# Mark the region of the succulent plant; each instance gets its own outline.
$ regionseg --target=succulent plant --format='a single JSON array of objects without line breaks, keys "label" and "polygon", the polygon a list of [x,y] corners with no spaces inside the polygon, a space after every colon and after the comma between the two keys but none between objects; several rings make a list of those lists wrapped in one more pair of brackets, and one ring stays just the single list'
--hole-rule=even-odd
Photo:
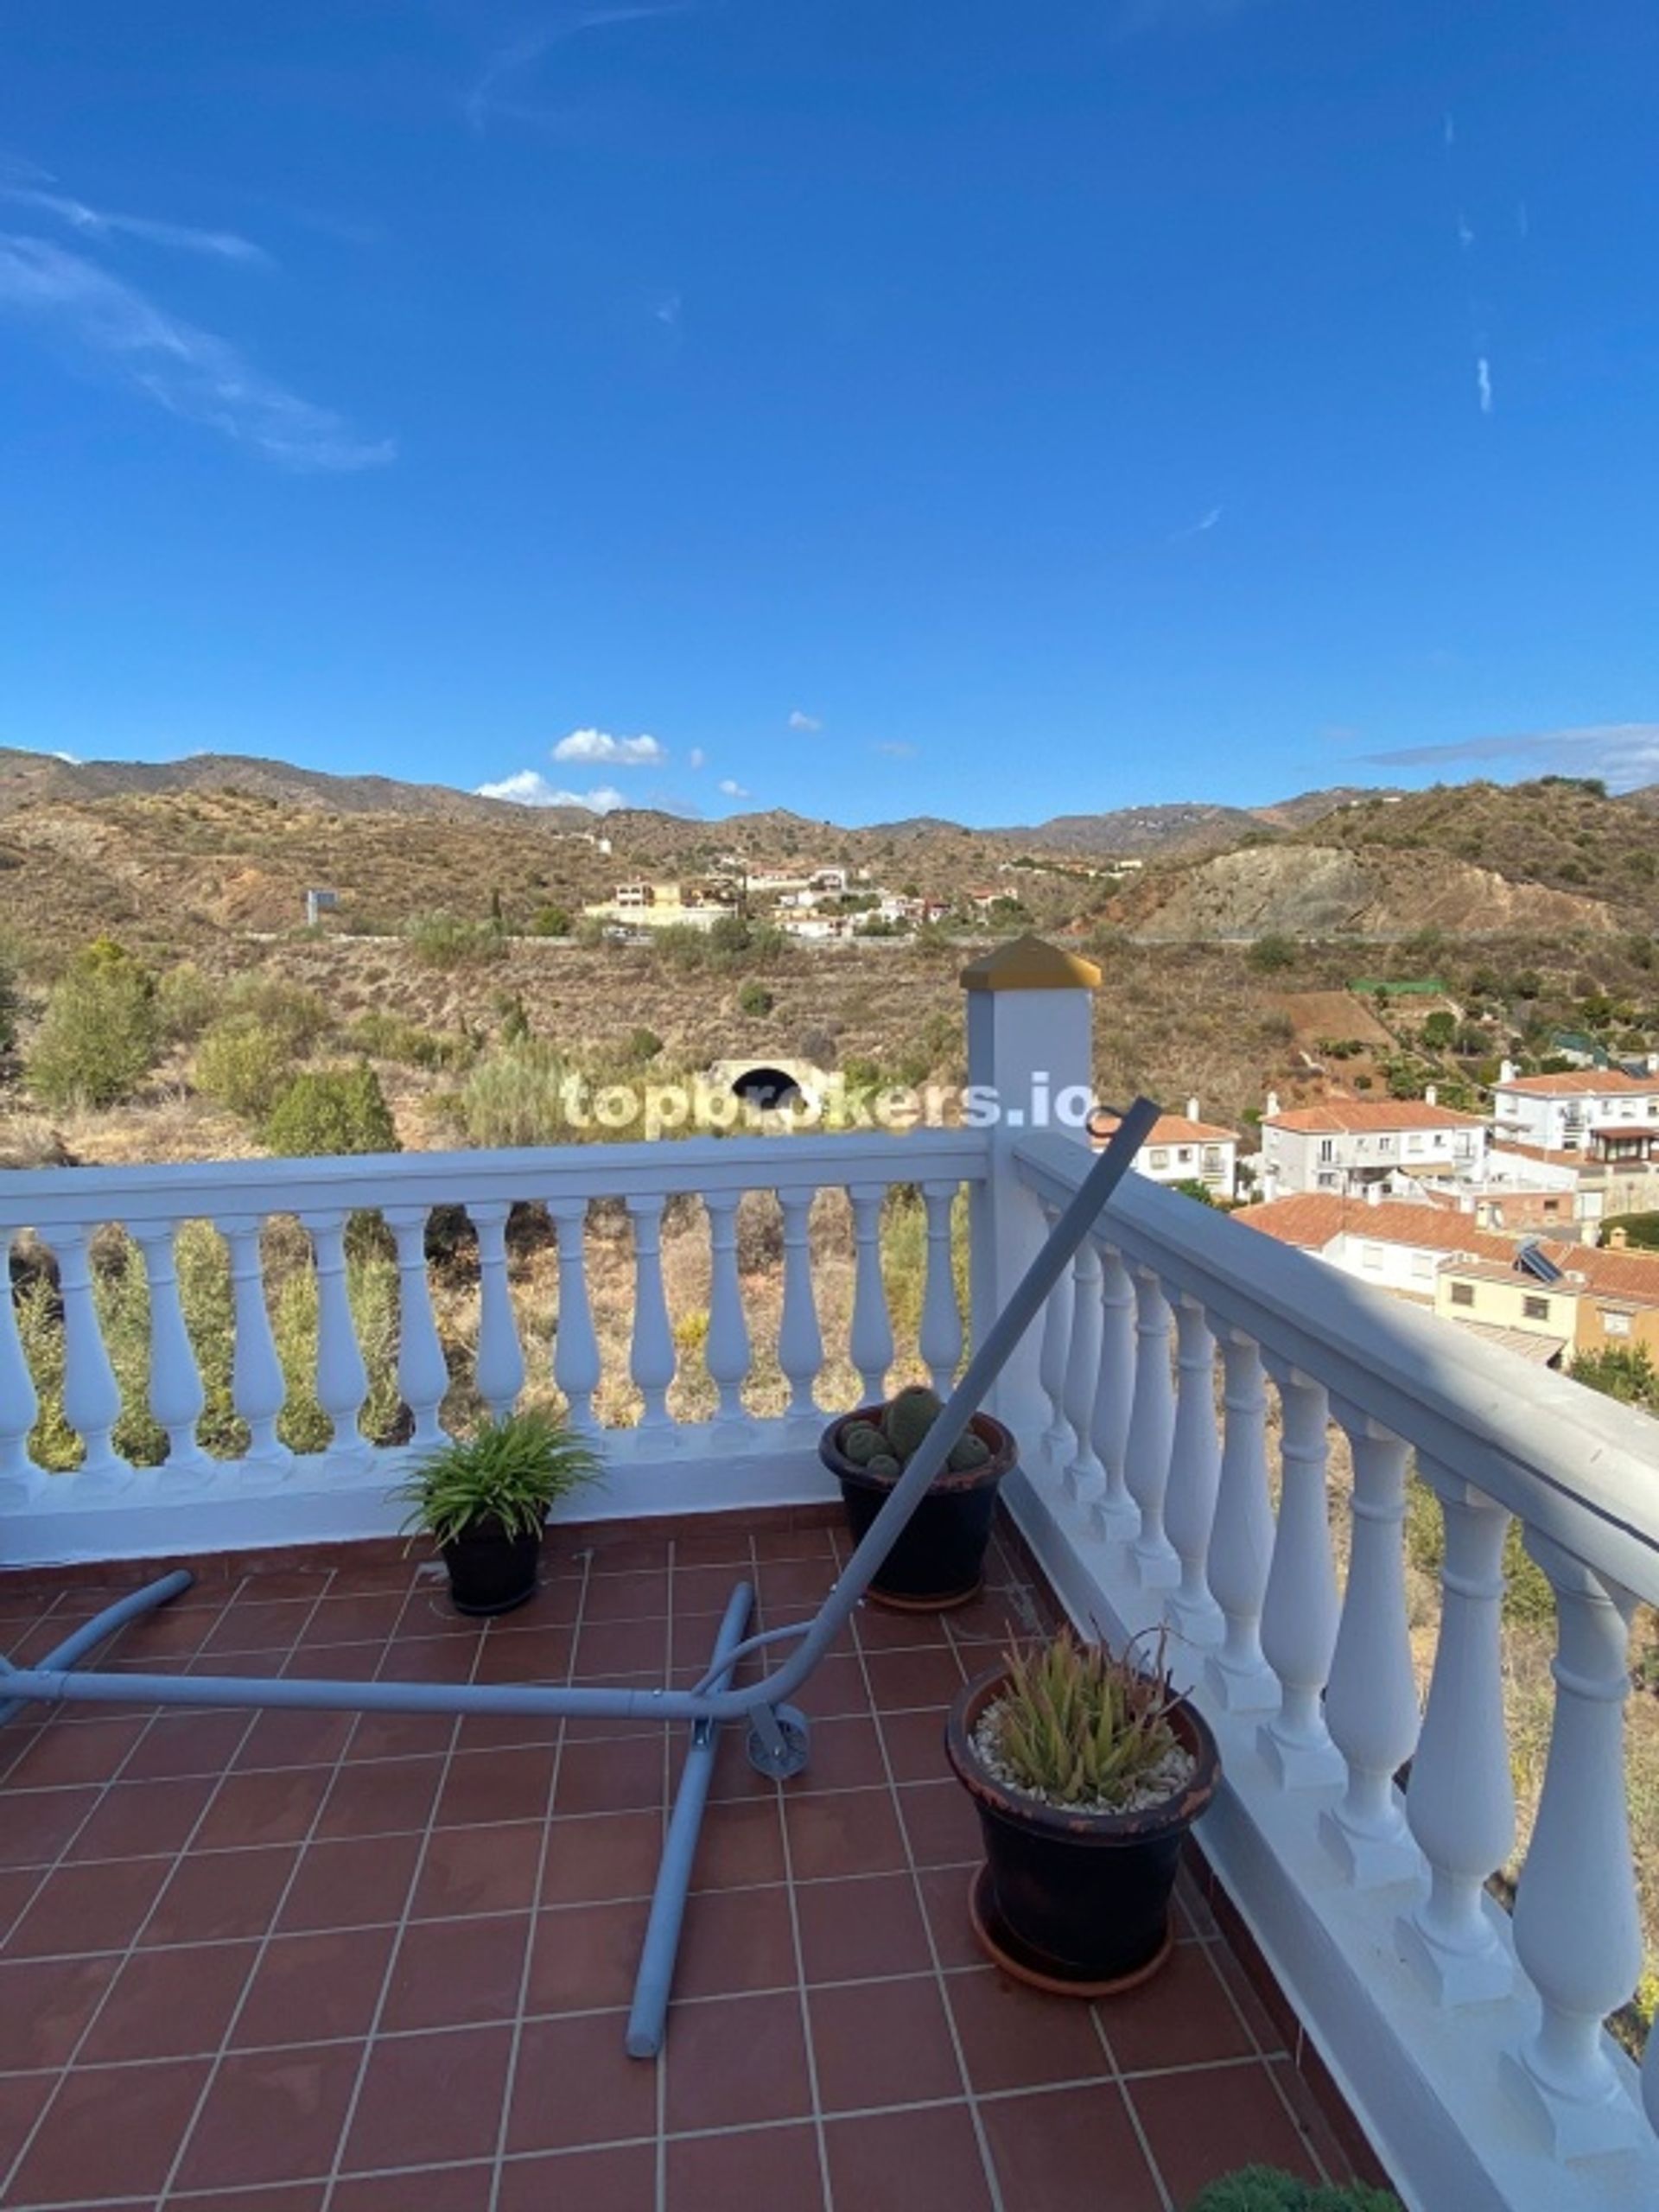
[{"label": "succulent plant", "polygon": [[866,1471],[872,1475],[885,1478],[896,1478],[902,1471],[899,1460],[889,1452],[882,1452],[866,1463]]},{"label": "succulent plant", "polygon": [[840,1435],[840,1448],[843,1457],[855,1465],[867,1466],[874,1458],[886,1452],[888,1447],[880,1430],[871,1421],[859,1421],[849,1423]]},{"label": "succulent plant", "polygon": [[907,1461],[919,1446],[942,1409],[942,1402],[935,1391],[926,1386],[912,1385],[900,1391],[887,1407],[883,1426],[889,1447],[900,1460]]},{"label": "succulent plant", "polygon": [[970,1428],[963,1433],[950,1452],[947,1462],[948,1469],[953,1472],[966,1471],[986,1465],[992,1456],[990,1448],[981,1436]]},{"label": "succulent plant", "polygon": [[1178,1741],[1168,1716],[1179,1700],[1164,1666],[1162,1640],[1152,1665],[1143,1669],[1135,1662],[1132,1647],[1118,1658],[1100,1644],[1083,1644],[1066,1626],[1045,1646],[1008,1654],[1007,1681],[989,1714],[990,1740],[1007,1775],[1018,1785],[1055,1804],[1109,1806],[1127,1801],[1167,1757]]},{"label": "succulent plant", "polygon": [[1399,2200],[1391,2193],[1361,2183],[1325,2184],[1309,2182],[1281,2171],[1257,2165],[1238,2171],[1211,2182],[1192,2203],[1188,2212],[1401,2212]]}]

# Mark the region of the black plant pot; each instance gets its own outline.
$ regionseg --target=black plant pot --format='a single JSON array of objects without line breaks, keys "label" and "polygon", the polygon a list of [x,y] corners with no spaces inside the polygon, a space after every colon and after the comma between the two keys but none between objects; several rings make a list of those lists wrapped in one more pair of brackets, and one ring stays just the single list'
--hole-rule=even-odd
[{"label": "black plant pot", "polygon": [[449,1575],[451,1599],[457,1611],[468,1616],[489,1616],[505,1612],[526,1602],[537,1590],[543,1537],[541,1529],[510,1535],[495,1520],[490,1519],[471,1523],[459,1537],[440,1548]]},{"label": "black plant pot", "polygon": [[1006,1685],[1004,1672],[982,1676],[959,1691],[946,1720],[946,1756],[976,1803],[987,1857],[971,1887],[970,1912],[980,1946],[1004,1972],[1055,1993],[1100,1997],[1134,1986],[1159,1969],[1172,1947],[1171,1897],[1186,1835],[1213,1796],[1220,1777],[1219,1755],[1208,1724],[1188,1703],[1173,1708],[1171,1724],[1198,1764],[1179,1794],[1139,1811],[1116,1814],[1082,1812],[1044,1804],[1007,1787],[988,1772],[973,1745],[973,1732],[986,1707]]},{"label": "black plant pot", "polygon": [[[899,1611],[940,1611],[970,1601],[982,1585],[984,1559],[993,1524],[998,1485],[1017,1459],[1017,1444],[1007,1427],[988,1414],[976,1414],[969,1425],[990,1450],[991,1459],[976,1468],[940,1474],[930,1486],[870,1586],[869,1598]],[[859,1408],[834,1421],[819,1439],[819,1458],[839,1481],[853,1541],[861,1541],[893,1489],[894,1478],[875,1476],[845,1458],[840,1448],[841,1433],[859,1421],[880,1422],[881,1407]]]}]

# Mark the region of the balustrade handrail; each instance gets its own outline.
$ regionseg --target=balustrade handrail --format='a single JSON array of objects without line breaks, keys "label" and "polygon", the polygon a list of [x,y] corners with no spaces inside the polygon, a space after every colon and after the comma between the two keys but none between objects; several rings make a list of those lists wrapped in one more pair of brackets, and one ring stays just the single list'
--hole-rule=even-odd
[{"label": "balustrade handrail", "polygon": [[[1470,1336],[1255,1230],[1140,1178],[1127,1179],[1113,1207],[1110,1242],[1128,1262],[1153,1269],[1166,1288],[1197,1298],[1217,1325],[1234,1326],[1504,1508],[1586,1565],[1649,1603],[1659,1604],[1659,1437],[1650,1417]],[[1077,1188],[1090,1161],[1087,1150],[1054,1134],[1031,1133],[1010,1147],[1019,1178],[1040,1198],[1060,1204]]]},{"label": "balustrade handrail", "polygon": [[982,1181],[988,1171],[988,1137],[983,1130],[917,1128],[898,1132],[800,1133],[435,1153],[422,1152],[299,1159],[261,1158],[156,1166],[17,1170],[0,1179],[0,1231],[110,1220],[130,1223],[505,1199],[671,1195],[915,1180]]}]

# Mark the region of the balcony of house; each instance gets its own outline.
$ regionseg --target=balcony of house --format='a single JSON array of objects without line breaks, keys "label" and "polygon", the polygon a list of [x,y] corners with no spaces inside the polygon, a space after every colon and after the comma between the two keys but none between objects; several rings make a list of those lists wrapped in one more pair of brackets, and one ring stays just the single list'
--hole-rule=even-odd
[{"label": "balcony of house", "polygon": [[[0,1731],[0,2196],[20,2206],[468,2207],[1070,2207],[1086,2173],[1110,2174],[1115,2203],[1180,2212],[1212,2175],[1261,2159],[1309,2175],[1382,2174],[1420,2212],[1632,2212],[1659,2202],[1659,2056],[1642,2069],[1603,2025],[1635,1992],[1643,1959],[1627,1778],[1633,1617],[1659,1598],[1647,1418],[1465,1337],[1142,1177],[1129,1177],[1085,1236],[986,1400],[1020,1443],[982,1595],[951,1615],[860,1610],[799,1693],[812,1730],[807,1770],[779,1784],[721,1738],[661,2057],[624,2055],[627,1993],[687,1731],[652,1719],[244,1707],[229,1681],[673,1686],[696,1681],[734,1577],[753,1584],[765,1630],[813,1611],[844,1567],[848,1544],[816,1442],[827,1415],[922,1373],[947,1388],[1044,1246],[1090,1168],[1090,974],[1072,957],[1018,946],[968,973],[968,1075],[1001,1109],[974,1126],[469,1154],[14,1174],[0,1192],[0,1237],[37,1287],[0,1309],[0,1641],[26,1665],[123,1586],[182,1559],[195,1586],[124,1630],[99,1662],[118,1673],[213,1677],[223,1705],[25,1707]],[[962,1682],[1061,1613],[1115,1641],[1166,1625],[1172,1667],[1219,1740],[1224,1778],[1189,1853],[1169,1964],[1141,1990],[1095,2001],[1034,1993],[983,1962],[967,1910],[978,1834],[940,1751],[943,1711]],[[532,1602],[487,1626],[455,1617],[429,1567],[403,1556],[387,1491],[442,1434],[455,1395],[493,1413],[553,1393],[600,1443],[606,1487],[555,1531]],[[267,1294],[278,1242],[304,1240],[314,1351],[297,1381]],[[224,1246],[225,1330],[209,1343],[187,1309],[179,1253],[203,1222]],[[1510,1706],[1511,1585],[1525,1581],[1539,1678],[1524,1726]],[[371,1330],[357,1287],[368,1252],[397,1295]],[[140,1360],[114,1347],[117,1294],[141,1299]]]}]

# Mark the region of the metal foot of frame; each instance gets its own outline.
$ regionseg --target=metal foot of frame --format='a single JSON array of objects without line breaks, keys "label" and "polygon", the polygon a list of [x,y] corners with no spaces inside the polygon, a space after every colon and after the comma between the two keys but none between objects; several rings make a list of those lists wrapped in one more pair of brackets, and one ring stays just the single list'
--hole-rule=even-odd
[{"label": "metal foot of frame", "polygon": [[[175,1570],[112,1604],[86,1622],[40,1661],[32,1663],[27,1673],[50,1673],[67,1670],[130,1622],[149,1612],[192,1586],[194,1577],[186,1570]],[[39,1701],[37,1693],[0,1698],[0,1724],[14,1716],[29,1702]],[[8,1662],[0,1664],[0,1688],[3,1688],[7,1678],[21,1672]]]},{"label": "metal foot of frame", "polygon": [[792,1705],[782,1704],[776,1707],[758,1707],[753,1713],[747,1745],[748,1761],[758,1772],[778,1782],[791,1779],[807,1769],[810,1753],[810,1725],[804,1713]]}]

